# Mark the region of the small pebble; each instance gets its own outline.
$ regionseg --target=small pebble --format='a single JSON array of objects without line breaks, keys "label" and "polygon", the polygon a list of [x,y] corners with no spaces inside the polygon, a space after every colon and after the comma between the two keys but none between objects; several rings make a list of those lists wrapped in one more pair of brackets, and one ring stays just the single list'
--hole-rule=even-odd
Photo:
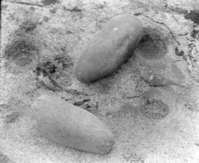
[{"label": "small pebble", "polygon": [[30,113],[31,118],[36,121],[35,126],[38,131],[45,137],[54,142],[58,143],[58,144],[88,152],[91,152],[103,155],[109,153],[114,143],[114,139],[113,135],[110,131],[105,124],[104,124],[95,116],[89,112],[85,110],[71,104],[59,98],[50,96],[42,95],[33,103],[31,112]]},{"label": "small pebble", "polygon": [[101,31],[94,36],[94,37],[88,44],[77,61],[75,69],[75,74],[77,79],[82,82],[87,83],[93,82],[106,76],[112,73],[116,70],[131,56],[133,51],[136,47],[141,39],[143,30],[142,25],[140,21],[136,16],[127,14],[123,14],[115,17],[110,20]]}]

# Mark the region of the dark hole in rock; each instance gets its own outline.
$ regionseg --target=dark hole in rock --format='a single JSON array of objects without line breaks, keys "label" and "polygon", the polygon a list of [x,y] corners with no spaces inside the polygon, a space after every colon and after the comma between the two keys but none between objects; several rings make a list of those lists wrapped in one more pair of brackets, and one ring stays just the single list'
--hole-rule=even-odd
[{"label": "dark hole in rock", "polygon": [[76,106],[81,106],[82,105],[86,102],[90,101],[90,99],[82,99],[84,100],[76,101],[72,104]]},{"label": "dark hole in rock", "polygon": [[168,105],[162,102],[161,100],[157,100],[153,99],[151,100],[147,99],[145,104],[144,106],[140,108],[141,113],[147,117],[147,118],[154,119],[161,119],[165,117],[169,114],[169,109]]},{"label": "dark hole in rock", "polygon": [[59,0],[43,0],[42,3],[46,6],[53,4],[59,3]]},{"label": "dark hole in rock", "polygon": [[180,51],[176,46],[175,50],[175,54],[179,56],[183,56],[184,55],[184,51]]},{"label": "dark hole in rock", "polygon": [[45,61],[47,62],[43,62],[38,65],[37,64],[36,71],[37,75],[40,75],[42,72],[44,76],[47,76],[48,75],[47,72],[51,73],[55,73],[56,69],[56,66],[51,62],[49,61]]},{"label": "dark hole in rock", "polygon": [[148,59],[158,59],[164,57],[167,51],[166,39],[160,31],[156,29],[149,28],[145,28],[144,31],[143,36],[135,51],[137,51],[138,50],[140,55],[145,58]]},{"label": "dark hole in rock", "polygon": [[31,39],[25,38],[16,38],[18,39],[14,39],[11,43],[7,45],[5,49],[4,56],[6,59],[12,62],[16,65],[20,67],[23,67],[28,66],[34,62],[36,62],[38,52],[38,48],[37,47]]},{"label": "dark hole in rock", "polygon": [[83,98],[85,99],[80,99],[73,102],[73,103],[75,106],[79,106],[84,109],[94,114],[97,114],[98,112],[98,102],[92,102],[90,98]]},{"label": "dark hole in rock", "polygon": [[[72,72],[73,62],[71,57],[65,54],[60,54],[62,55],[57,55],[52,58],[48,58],[44,59],[44,57],[42,61],[39,61],[34,72],[36,75],[36,80],[37,80],[43,83],[43,82],[46,84],[42,85],[51,90],[58,90],[56,89],[57,87],[59,91],[61,88],[70,86],[72,84],[71,77]],[[45,83],[43,80],[43,79],[48,79]]]},{"label": "dark hole in rock", "polygon": [[41,73],[45,76],[48,76],[48,73],[55,73],[59,70],[57,69],[65,70],[72,67],[74,65],[71,57],[67,55],[59,55],[55,56],[51,61],[50,59],[46,61],[43,61],[39,63],[38,64],[36,68],[36,73],[38,76],[42,74]]},{"label": "dark hole in rock", "polygon": [[83,109],[87,110],[87,111],[91,112],[91,113],[96,115],[99,111],[98,108],[98,104],[97,103],[95,104],[86,103],[83,107]]},{"label": "dark hole in rock", "polygon": [[189,13],[188,13],[184,16],[186,20],[187,19],[192,20],[194,23],[199,24],[199,10],[193,10]]}]

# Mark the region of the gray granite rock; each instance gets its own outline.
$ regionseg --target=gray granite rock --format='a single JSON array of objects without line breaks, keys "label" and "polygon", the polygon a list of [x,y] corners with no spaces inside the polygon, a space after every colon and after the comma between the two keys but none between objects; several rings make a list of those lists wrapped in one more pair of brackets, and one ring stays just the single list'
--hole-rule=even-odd
[{"label": "gray granite rock", "polygon": [[98,118],[89,112],[85,110],[71,104],[59,98],[55,97],[47,96],[43,95],[36,100],[32,105],[31,116],[36,122],[35,127],[43,136],[56,143],[77,149],[88,152],[91,152],[99,154],[107,154],[111,149],[114,143],[114,139],[113,135],[107,127],[107,126],[102,123]]},{"label": "gray granite rock", "polygon": [[78,80],[85,83],[89,83],[104,77],[112,73],[117,69],[131,56],[133,51],[139,42],[142,36],[143,29],[140,21],[137,17],[127,14],[123,14],[125,15],[120,15],[113,18],[109,21],[101,31],[94,36],[83,51],[76,64],[75,70],[75,74]]}]

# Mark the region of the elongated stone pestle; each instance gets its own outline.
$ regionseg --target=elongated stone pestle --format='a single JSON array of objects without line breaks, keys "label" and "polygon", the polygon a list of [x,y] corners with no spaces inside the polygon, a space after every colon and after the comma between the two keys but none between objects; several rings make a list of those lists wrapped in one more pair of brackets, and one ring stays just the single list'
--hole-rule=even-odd
[{"label": "elongated stone pestle", "polygon": [[142,37],[143,29],[142,25],[139,19],[135,15],[123,14],[125,15],[120,15],[113,18],[109,21],[101,31],[95,35],[93,39],[91,39],[86,47],[83,51],[78,60],[76,64],[75,70],[75,74],[77,79],[82,82],[87,83],[93,82],[106,76],[112,73],[120,67],[133,53],[132,53],[138,44]]},{"label": "elongated stone pestle", "polygon": [[35,126],[38,131],[45,137],[54,142],[58,144],[88,152],[91,152],[103,155],[109,153],[114,143],[114,138],[111,132],[103,122],[99,120],[96,116],[85,110],[71,104],[59,98],[50,96],[42,95],[32,104],[32,109],[30,112],[31,118],[36,121]]}]

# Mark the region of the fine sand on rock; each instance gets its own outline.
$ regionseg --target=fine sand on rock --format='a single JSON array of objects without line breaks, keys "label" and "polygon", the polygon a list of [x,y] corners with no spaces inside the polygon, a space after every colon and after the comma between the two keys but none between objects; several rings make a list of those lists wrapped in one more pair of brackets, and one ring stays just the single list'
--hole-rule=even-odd
[{"label": "fine sand on rock", "polygon": [[[8,163],[119,163],[198,163],[199,157],[199,27],[199,0],[75,0],[4,0],[1,5],[1,24],[0,93],[0,163]],[[32,103],[42,95],[54,96],[91,113],[102,121],[108,128],[114,136],[115,142],[110,152],[106,155],[100,155],[81,151],[55,143],[42,136],[35,128],[33,123],[29,116]],[[92,83],[86,84],[78,81],[75,75],[75,66],[84,49],[97,33],[101,31],[112,18],[124,14],[135,15],[141,21],[143,28],[142,38],[130,58],[111,74]]]}]

